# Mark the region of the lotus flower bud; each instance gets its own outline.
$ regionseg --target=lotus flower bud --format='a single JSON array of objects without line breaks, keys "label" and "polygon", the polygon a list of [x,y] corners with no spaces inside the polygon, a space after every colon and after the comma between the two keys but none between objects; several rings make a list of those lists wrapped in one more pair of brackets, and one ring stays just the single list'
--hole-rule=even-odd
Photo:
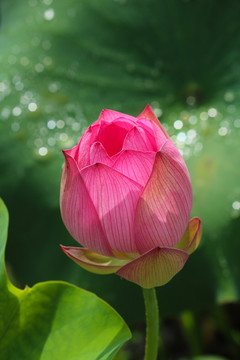
[{"label": "lotus flower bud", "polygon": [[72,236],[82,247],[61,247],[67,255],[84,269],[100,274],[114,273],[145,288],[150,288],[163,285],[182,269],[189,256],[198,246],[201,235],[201,223],[199,218],[189,219],[192,206],[192,188],[189,173],[183,158],[154,114],[149,105],[137,118],[110,110],[103,110],[98,120],[91,125],[84,133],[77,146],[69,150],[64,151],[65,161],[61,182],[60,203],[62,218],[66,227]]}]

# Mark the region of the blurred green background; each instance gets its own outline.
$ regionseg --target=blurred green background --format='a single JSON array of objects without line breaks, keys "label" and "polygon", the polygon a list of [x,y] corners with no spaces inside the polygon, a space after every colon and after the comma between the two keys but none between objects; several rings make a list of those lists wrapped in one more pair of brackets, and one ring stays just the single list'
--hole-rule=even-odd
[{"label": "blurred green background", "polygon": [[[199,354],[209,351],[233,359],[240,357],[237,350],[240,345],[240,319],[236,323],[235,315],[239,310],[240,274],[239,258],[240,244],[240,0],[67,0],[1,0],[0,52],[0,194],[10,211],[10,228],[6,255],[8,270],[15,284],[21,287],[45,280],[65,280],[94,292],[112,305],[136,331],[136,342],[140,347],[144,326],[144,311],[140,288],[113,275],[99,276],[85,272],[69,260],[60,250],[59,244],[76,245],[62,224],[59,208],[59,188],[63,162],[62,149],[70,148],[77,143],[86,127],[97,119],[101,110],[105,107],[136,116],[149,103],[183,155],[190,171],[194,193],[193,216],[199,216],[203,223],[203,237],[199,250],[191,256],[183,270],[167,285],[158,289],[159,303],[165,337],[165,355],[170,359]],[[175,332],[177,338],[181,335],[186,343],[177,354],[172,352],[169,339],[181,322],[181,329]],[[139,359],[135,348],[119,354],[119,359]],[[210,348],[204,342],[206,331],[213,337]],[[219,331],[224,341],[215,342]]]}]

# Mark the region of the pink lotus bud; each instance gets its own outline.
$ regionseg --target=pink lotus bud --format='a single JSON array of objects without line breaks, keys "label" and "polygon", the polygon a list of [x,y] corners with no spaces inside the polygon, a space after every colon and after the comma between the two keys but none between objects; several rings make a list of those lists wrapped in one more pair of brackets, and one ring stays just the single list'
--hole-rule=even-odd
[{"label": "pink lotus bud", "polygon": [[183,267],[190,253],[196,249],[200,241],[201,231],[200,219],[196,218],[189,220],[192,204],[192,188],[189,174],[185,162],[154,114],[149,104],[137,118],[110,110],[103,110],[98,120],[85,131],[78,145],[71,149],[63,152],[66,160],[62,175],[60,200],[62,219],[70,233],[83,247],[62,247],[63,251],[80,266],[92,272],[104,274],[115,273],[145,288],[149,288],[165,284]]}]

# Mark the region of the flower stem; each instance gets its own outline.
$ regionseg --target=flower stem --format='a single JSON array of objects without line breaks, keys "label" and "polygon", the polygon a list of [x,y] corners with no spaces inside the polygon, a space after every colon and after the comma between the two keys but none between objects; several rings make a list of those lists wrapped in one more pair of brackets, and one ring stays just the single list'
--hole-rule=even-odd
[{"label": "flower stem", "polygon": [[146,327],[147,325],[146,334],[145,355],[144,360],[156,360],[158,355],[159,333],[159,315],[158,306],[155,288],[147,289],[143,289],[143,293],[146,312]]}]

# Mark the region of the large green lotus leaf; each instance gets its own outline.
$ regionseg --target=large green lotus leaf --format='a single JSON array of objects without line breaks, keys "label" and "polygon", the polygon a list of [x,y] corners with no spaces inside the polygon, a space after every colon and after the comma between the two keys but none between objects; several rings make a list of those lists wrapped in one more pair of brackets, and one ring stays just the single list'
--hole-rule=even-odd
[{"label": "large green lotus leaf", "polygon": [[0,198],[0,307],[1,318],[0,327],[0,349],[1,359],[16,360],[35,360],[66,359],[71,360],[84,359],[88,360],[103,359],[111,359],[123,343],[131,337],[130,332],[123,320],[110,306],[93,294],[81,289],[63,282],[52,282],[38,283],[31,288],[27,287],[23,290],[19,290],[10,283],[5,272],[4,259],[4,252],[7,235],[8,218],[7,209]]},{"label": "large green lotus leaf", "polygon": [[[3,0],[0,51],[0,117],[0,163],[1,167],[0,188],[2,195],[9,205],[15,227],[10,230],[7,254],[9,269],[22,286],[24,278],[30,284],[51,278],[68,280],[97,293],[130,319],[136,319],[144,315],[139,288],[113,275],[99,277],[79,269],[61,254],[57,249],[59,242],[71,246],[74,242],[63,227],[58,210],[59,188],[63,160],[61,149],[71,147],[77,143],[83,130],[97,118],[102,108],[109,108],[136,115],[149,103],[186,159],[192,178],[194,194],[193,214],[203,218],[203,238],[199,250],[191,256],[183,270],[168,285],[158,289],[161,312],[171,314],[182,309],[206,306],[216,301],[239,300],[239,269],[237,256],[239,252],[240,192],[239,184],[240,82],[240,4],[238,0],[225,1],[213,0],[171,0],[167,1],[151,0],[123,0],[109,1],[88,0],[76,1],[29,0],[25,1]],[[127,305],[122,293],[132,298],[132,303]],[[26,255],[26,248],[31,256]]]}]

